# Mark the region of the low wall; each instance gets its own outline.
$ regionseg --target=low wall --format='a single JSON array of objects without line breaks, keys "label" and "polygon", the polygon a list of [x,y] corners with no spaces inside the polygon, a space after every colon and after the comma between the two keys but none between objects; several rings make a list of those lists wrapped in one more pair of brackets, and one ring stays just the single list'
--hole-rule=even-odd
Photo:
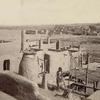
[{"label": "low wall", "polygon": [[4,92],[14,97],[19,100],[49,100],[49,99],[43,96],[39,93],[38,87],[36,83],[29,80],[19,75],[17,75],[13,73],[6,71],[2,72],[0,72],[0,91]]}]

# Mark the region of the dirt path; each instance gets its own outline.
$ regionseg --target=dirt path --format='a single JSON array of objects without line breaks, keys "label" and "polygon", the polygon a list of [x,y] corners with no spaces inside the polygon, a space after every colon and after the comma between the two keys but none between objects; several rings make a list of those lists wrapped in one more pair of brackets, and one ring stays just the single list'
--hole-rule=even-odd
[{"label": "dirt path", "polygon": [[[55,96],[55,94],[59,93],[57,91],[53,91],[41,89],[39,89],[40,93],[45,96],[51,99],[52,100],[68,100],[68,99],[61,96]],[[61,94],[63,93],[61,92],[60,92]]]}]

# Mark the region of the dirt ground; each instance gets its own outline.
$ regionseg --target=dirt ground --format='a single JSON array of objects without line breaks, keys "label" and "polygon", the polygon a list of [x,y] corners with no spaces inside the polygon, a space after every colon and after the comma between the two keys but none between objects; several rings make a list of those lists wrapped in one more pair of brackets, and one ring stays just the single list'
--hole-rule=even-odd
[{"label": "dirt ground", "polygon": [[54,91],[52,91],[39,88],[39,92],[43,95],[51,99],[52,100],[70,100],[67,98],[65,98],[61,96],[55,96],[55,94],[62,94],[64,92],[60,91],[62,92]]}]

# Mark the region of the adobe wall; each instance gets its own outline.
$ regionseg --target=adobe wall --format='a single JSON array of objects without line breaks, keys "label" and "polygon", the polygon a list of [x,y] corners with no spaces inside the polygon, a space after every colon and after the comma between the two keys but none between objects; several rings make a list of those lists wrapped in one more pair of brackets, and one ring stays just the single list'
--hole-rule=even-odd
[{"label": "adobe wall", "polygon": [[10,70],[11,72],[15,72],[18,73],[20,60],[21,58],[21,56],[17,57],[19,56],[9,55],[4,55],[0,56],[0,70],[3,71],[4,70],[3,66],[4,68],[4,61],[6,60],[10,60]]}]

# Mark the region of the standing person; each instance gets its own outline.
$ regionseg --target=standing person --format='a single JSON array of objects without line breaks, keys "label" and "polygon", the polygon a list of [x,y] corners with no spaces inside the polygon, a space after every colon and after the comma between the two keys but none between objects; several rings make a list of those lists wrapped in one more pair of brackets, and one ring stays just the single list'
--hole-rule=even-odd
[{"label": "standing person", "polygon": [[56,74],[56,78],[57,90],[61,89],[60,88],[60,83],[61,83],[63,79],[62,73],[62,69],[63,68],[59,67],[57,73]]}]

